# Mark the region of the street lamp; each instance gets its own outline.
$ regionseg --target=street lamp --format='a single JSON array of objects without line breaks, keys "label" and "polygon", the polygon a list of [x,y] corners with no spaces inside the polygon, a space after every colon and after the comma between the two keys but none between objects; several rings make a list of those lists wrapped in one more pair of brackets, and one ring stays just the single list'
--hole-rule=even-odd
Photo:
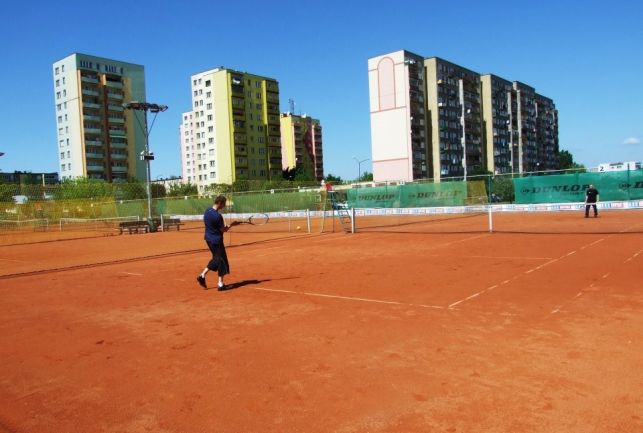
[{"label": "street lamp", "polygon": [[[133,110],[135,117],[145,136],[145,148],[140,154],[140,159],[146,162],[146,184],[148,207],[148,221],[152,228],[154,230],[151,212],[151,195],[150,172],[150,161],[154,160],[154,154],[149,151],[149,136],[154,125],[158,113],[166,111],[168,106],[151,103],[135,101],[130,101],[130,102],[122,104],[123,108],[126,109]],[[152,122],[149,128],[147,126],[147,113],[148,111],[154,114]],[[137,112],[143,112],[144,114],[143,123],[137,114]]]},{"label": "street lamp", "polygon": [[371,158],[365,158],[367,159],[360,160],[355,156],[353,156],[353,158],[358,164],[358,173],[357,182],[361,181],[360,180],[361,174],[361,163],[368,161]]}]

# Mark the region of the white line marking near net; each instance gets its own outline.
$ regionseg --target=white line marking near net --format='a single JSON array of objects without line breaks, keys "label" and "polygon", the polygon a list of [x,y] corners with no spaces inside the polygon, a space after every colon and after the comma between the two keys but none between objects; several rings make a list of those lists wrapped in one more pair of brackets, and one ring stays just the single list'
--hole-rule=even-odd
[{"label": "white line marking near net", "polygon": [[272,289],[260,287],[253,287],[254,290],[272,292],[293,294],[326,298],[362,302],[395,305],[436,309],[445,309],[441,306],[420,304],[407,303],[396,301],[379,300],[375,299],[343,296],[309,292],[301,292],[279,289]]},{"label": "white line marking near net", "polygon": [[[524,274],[528,274],[532,273],[560,260],[570,256],[585,248],[596,244],[604,240],[606,238],[602,238],[589,244],[567,253],[557,258],[549,260],[545,263],[530,269],[524,272]],[[448,308],[452,308],[452,307],[471,299],[475,298],[484,293],[490,291],[497,286],[506,284],[511,281],[518,279],[521,276],[518,274],[510,279],[485,289],[466,298],[462,299],[450,304]],[[558,308],[551,313],[558,312],[561,310]]]},{"label": "white line marking near net", "polygon": [[140,273],[124,272],[125,271],[121,272],[120,273],[128,275],[137,276],[142,276],[144,275]]}]

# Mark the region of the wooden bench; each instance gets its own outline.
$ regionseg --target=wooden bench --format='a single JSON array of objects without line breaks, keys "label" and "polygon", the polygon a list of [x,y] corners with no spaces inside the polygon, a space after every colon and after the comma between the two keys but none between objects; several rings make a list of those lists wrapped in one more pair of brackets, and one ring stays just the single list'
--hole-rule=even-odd
[{"label": "wooden bench", "polygon": [[[184,225],[179,218],[167,218],[163,220],[163,231],[169,231],[170,228],[175,226],[178,232],[180,230],[180,226]],[[160,226],[160,220],[159,222],[159,228]]]},{"label": "wooden bench", "polygon": [[136,233],[147,233],[150,231],[150,227],[147,221],[127,221],[119,223],[119,231],[121,235],[126,229],[129,234]]}]

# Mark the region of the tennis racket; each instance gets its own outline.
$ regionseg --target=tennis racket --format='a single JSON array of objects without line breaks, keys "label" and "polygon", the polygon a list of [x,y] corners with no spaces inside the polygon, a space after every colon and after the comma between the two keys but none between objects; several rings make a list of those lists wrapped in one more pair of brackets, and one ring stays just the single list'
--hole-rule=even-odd
[{"label": "tennis racket", "polygon": [[233,226],[235,225],[248,224],[258,226],[264,225],[268,223],[269,219],[269,215],[264,213],[257,213],[259,214],[254,214],[245,220],[239,221],[233,221],[231,225]]}]

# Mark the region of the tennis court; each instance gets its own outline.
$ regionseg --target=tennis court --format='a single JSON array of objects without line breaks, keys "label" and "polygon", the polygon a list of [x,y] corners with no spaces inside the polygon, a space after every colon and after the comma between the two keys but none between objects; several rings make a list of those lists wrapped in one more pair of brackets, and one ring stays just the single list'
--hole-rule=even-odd
[{"label": "tennis court", "polygon": [[504,215],[497,223],[514,229],[492,233],[485,231],[484,215],[472,216],[467,224],[481,217],[481,229],[461,227],[462,217],[449,224],[425,221],[396,228],[388,223],[352,234],[331,233],[270,237],[270,233],[232,233],[230,291],[202,290],[194,279],[209,258],[199,229],[0,246],[0,355],[4,361],[0,376],[0,431],[13,432],[522,432],[630,432],[643,430],[643,350],[643,240],[641,211],[606,211],[597,219],[584,219],[577,213],[548,218],[518,212]]}]

